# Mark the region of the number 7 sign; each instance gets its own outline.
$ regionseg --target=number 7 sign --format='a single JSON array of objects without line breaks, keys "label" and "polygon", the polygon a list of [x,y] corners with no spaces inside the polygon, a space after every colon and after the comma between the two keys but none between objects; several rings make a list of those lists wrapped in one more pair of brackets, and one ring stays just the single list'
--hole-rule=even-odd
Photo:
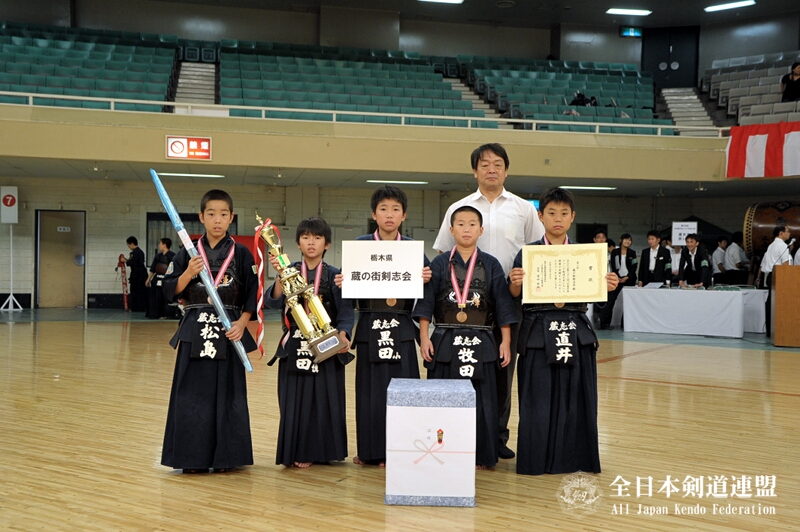
[{"label": "number 7 sign", "polygon": [[17,187],[0,187],[0,223],[18,223],[18,192]]}]

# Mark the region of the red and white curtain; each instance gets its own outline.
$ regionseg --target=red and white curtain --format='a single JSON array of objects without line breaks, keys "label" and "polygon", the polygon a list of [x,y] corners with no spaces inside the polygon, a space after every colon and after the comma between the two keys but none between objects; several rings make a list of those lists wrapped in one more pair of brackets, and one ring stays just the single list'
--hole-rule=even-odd
[{"label": "red and white curtain", "polygon": [[727,151],[727,178],[742,178],[795,176],[800,175],[800,122],[783,122],[775,124],[741,126],[732,128]]}]

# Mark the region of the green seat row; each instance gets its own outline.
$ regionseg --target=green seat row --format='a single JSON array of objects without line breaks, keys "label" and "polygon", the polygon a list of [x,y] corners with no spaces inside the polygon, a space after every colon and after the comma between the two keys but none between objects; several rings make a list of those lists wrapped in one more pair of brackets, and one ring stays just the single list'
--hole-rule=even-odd
[{"label": "green seat row", "polygon": [[224,96],[220,97],[220,103],[224,105],[254,105],[246,102],[269,101],[284,101],[310,103],[320,103],[366,105],[376,105],[406,107],[435,108],[446,110],[450,109],[457,110],[472,110],[472,102],[462,100],[437,100],[426,98],[397,97],[339,94],[268,91],[264,93],[247,95],[252,97]]},{"label": "green seat row", "polygon": [[409,71],[418,72],[435,72],[432,65],[422,65],[357,61],[322,59],[317,59],[295,56],[258,55],[246,54],[240,55],[220,52],[220,61],[221,65],[248,64],[255,63],[264,64],[308,66],[327,67],[343,67],[366,68],[377,70]]},{"label": "green seat row", "polygon": [[420,80],[373,78],[369,77],[359,78],[361,77],[293,74],[284,74],[289,79],[284,79],[280,73],[275,79],[220,78],[220,88],[257,88],[272,89],[282,87],[284,82],[302,82],[313,85],[322,83],[335,84],[373,86],[425,89],[452,90],[452,83]]},{"label": "green seat row", "polygon": [[[51,67],[45,70],[41,70],[27,74],[12,72],[6,72],[3,64],[0,64],[0,82],[9,83],[29,83],[23,79],[36,79],[52,77],[69,78],[74,82],[79,79],[93,83],[95,79],[100,79],[135,82],[168,83],[170,79],[170,73],[127,71],[118,71],[87,69],[75,67]],[[38,82],[31,84],[42,84]]]},{"label": "green seat row", "polygon": [[258,98],[263,97],[267,99],[293,99],[304,100],[308,99],[308,95],[317,94],[342,94],[363,95],[369,97],[402,97],[453,100],[460,100],[462,95],[461,91],[445,91],[433,89],[406,89],[394,87],[362,86],[351,86],[339,84],[306,84],[299,81],[297,87],[284,83],[283,88],[267,89],[243,89],[221,87],[220,96],[229,97]]},{"label": "green seat row", "polygon": [[5,72],[24,73],[36,73],[39,67],[47,67],[86,68],[92,70],[133,71],[142,72],[172,73],[173,63],[163,64],[158,63],[118,62],[91,60],[48,58],[38,58],[41,60],[37,63],[32,63],[17,61],[0,61]]},{"label": "green seat row", "polygon": [[0,74],[0,84],[5,84],[11,86],[20,86],[41,87],[51,89],[64,89],[68,88],[90,90],[94,89],[101,90],[166,94],[168,87],[166,83],[131,81],[120,81],[114,80],[73,78],[50,76],[16,75]]},{"label": "green seat row", "polygon": [[221,67],[220,72],[220,78],[266,79],[287,79],[287,76],[296,75],[294,76],[332,75],[365,78],[375,78],[431,81],[440,82],[444,81],[440,73],[433,73],[382,71],[378,71],[363,69],[322,69],[310,67],[301,72],[297,69],[275,70],[244,70],[228,69]]}]

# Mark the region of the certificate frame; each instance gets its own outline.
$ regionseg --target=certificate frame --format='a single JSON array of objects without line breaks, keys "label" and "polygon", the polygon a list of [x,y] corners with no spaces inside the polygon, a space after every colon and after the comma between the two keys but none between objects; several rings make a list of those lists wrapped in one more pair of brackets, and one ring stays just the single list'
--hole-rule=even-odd
[{"label": "certificate frame", "polygon": [[596,244],[542,245],[531,245],[522,247],[522,267],[525,271],[522,289],[522,304],[539,304],[584,303],[608,301],[606,276],[608,268],[608,249],[606,243]]}]

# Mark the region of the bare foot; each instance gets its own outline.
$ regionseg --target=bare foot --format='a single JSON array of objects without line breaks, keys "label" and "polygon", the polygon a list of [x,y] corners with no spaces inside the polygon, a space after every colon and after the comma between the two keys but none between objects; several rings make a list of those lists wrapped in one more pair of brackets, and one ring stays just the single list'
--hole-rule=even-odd
[{"label": "bare foot", "polygon": [[365,465],[365,462],[362,460],[357,456],[356,455],[353,459],[354,464],[359,465]]},{"label": "bare foot", "polygon": [[295,467],[300,468],[302,469],[311,467],[312,463],[313,462],[295,462],[294,465]]},{"label": "bare foot", "polygon": [[476,470],[486,470],[493,469],[489,467],[484,465],[476,465]]},{"label": "bare foot", "polygon": [[380,462],[378,465],[379,468],[385,468],[385,462]]},{"label": "bare foot", "polygon": [[213,470],[216,473],[226,473],[234,471],[234,468],[217,468]]}]

